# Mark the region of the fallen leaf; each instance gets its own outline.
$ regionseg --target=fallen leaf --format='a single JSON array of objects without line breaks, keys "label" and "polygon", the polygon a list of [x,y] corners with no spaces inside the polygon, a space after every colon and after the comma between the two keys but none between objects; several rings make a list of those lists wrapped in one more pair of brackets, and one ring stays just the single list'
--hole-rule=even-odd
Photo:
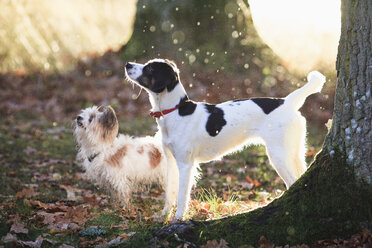
[{"label": "fallen leaf", "polygon": [[125,240],[127,240],[135,234],[137,233],[135,232],[130,232],[128,233],[123,233],[119,235],[119,236]]},{"label": "fallen leaf", "polygon": [[256,187],[262,186],[261,185],[261,184],[258,180],[254,179],[253,182],[253,183],[255,186]]},{"label": "fallen leaf", "polygon": [[17,172],[15,171],[10,171],[6,172],[6,175],[10,177],[16,177],[17,176]]},{"label": "fallen leaf", "polygon": [[251,179],[251,177],[247,175],[245,178],[248,183],[253,184],[254,184],[253,179]]},{"label": "fallen leaf", "polygon": [[26,198],[28,199],[39,194],[38,192],[35,192],[33,188],[27,188],[29,189],[24,189],[16,194],[16,199]]},{"label": "fallen leaf", "polygon": [[67,200],[73,201],[77,201],[82,198],[81,197],[76,195],[76,193],[79,193],[83,190],[79,189],[78,189],[68,185],[60,185],[59,187],[65,190],[66,190],[67,196]]},{"label": "fallen leaf", "polygon": [[36,215],[37,219],[41,220],[43,225],[50,225],[54,223],[56,219],[57,216],[64,216],[65,213],[64,212],[60,212],[50,213],[43,211],[39,211],[35,213],[37,214]]},{"label": "fallen leaf", "polygon": [[221,248],[229,248],[228,243],[223,239],[221,239],[218,247]]},{"label": "fallen leaf", "polygon": [[98,237],[94,240],[91,240],[81,239],[82,241],[79,245],[79,247],[94,247],[104,243],[104,239],[102,237]]},{"label": "fallen leaf", "polygon": [[5,244],[6,243],[12,242],[17,240],[17,236],[15,234],[9,233],[7,235],[2,238],[2,240]]},{"label": "fallen leaf", "polygon": [[219,244],[218,244],[217,240],[208,240],[206,244],[201,246],[201,248],[217,248]]},{"label": "fallen leaf", "polygon": [[274,244],[270,242],[265,238],[267,237],[261,236],[258,242],[260,246],[260,248],[273,248],[274,246]]},{"label": "fallen leaf", "polygon": [[85,203],[89,204],[93,206],[96,206],[101,204],[104,197],[101,196],[97,194],[94,194],[89,191],[85,191],[83,194],[82,198],[84,202]]},{"label": "fallen leaf", "polygon": [[66,244],[63,244],[58,247],[59,248],[76,248],[74,246]]},{"label": "fallen leaf", "polygon": [[42,236],[38,236],[36,240],[34,241],[24,241],[18,240],[17,243],[21,244],[21,245],[34,248],[40,248],[42,244],[44,239],[43,240]]},{"label": "fallen leaf", "polygon": [[123,244],[122,238],[119,236],[115,238],[108,242],[105,242],[108,247],[113,246],[117,246],[121,244],[122,242]]},{"label": "fallen leaf", "polygon": [[18,215],[14,218],[13,223],[10,229],[10,232],[15,233],[19,233],[28,234],[28,230],[23,224],[19,222],[19,218]]},{"label": "fallen leaf", "polygon": [[39,207],[43,209],[47,209],[49,208],[48,204],[46,204],[40,201],[31,201],[30,204],[34,206]]},{"label": "fallen leaf", "polygon": [[39,248],[41,247],[43,242],[46,241],[51,244],[54,245],[58,242],[52,240],[43,238],[40,234],[36,239],[35,241],[25,241],[17,240],[17,243],[23,246],[34,248]]}]

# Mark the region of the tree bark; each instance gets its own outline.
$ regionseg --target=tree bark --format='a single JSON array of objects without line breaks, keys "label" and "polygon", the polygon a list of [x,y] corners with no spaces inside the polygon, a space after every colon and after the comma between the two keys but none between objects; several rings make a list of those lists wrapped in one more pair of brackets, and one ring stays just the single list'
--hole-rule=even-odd
[{"label": "tree bark", "polygon": [[[342,28],[337,61],[337,71],[338,75],[333,125],[326,138],[323,148],[305,174],[288,190],[283,195],[266,206],[247,213],[218,220],[206,222],[195,222],[191,221],[173,224],[158,231],[155,235],[161,238],[165,238],[170,242],[176,244],[183,240],[198,245],[205,244],[207,240],[224,239],[233,247],[238,247],[242,245],[257,245],[261,236],[265,236],[268,240],[278,245],[311,244],[318,240],[340,237],[345,238],[366,228],[372,229],[372,158],[371,154],[372,146],[372,133],[371,129],[372,119],[372,101],[371,97],[372,61],[371,51],[372,47],[372,1],[342,0]],[[178,234],[177,239],[172,238],[174,233]]]},{"label": "tree bark", "polygon": [[334,149],[338,149],[346,156],[348,164],[352,167],[361,182],[372,183],[372,134],[371,127],[372,123],[371,119],[372,113],[371,88],[372,78],[372,14],[372,1],[342,1],[342,27],[336,67],[337,67],[338,82],[336,91],[334,115],[332,128],[326,140],[325,146],[332,155]]}]

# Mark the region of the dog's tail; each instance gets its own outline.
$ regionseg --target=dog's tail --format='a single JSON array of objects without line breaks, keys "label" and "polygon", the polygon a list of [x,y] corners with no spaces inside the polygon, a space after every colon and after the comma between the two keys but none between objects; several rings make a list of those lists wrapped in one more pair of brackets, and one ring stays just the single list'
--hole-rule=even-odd
[{"label": "dog's tail", "polygon": [[294,109],[298,110],[303,105],[305,101],[308,96],[314,93],[320,92],[326,80],[325,76],[320,73],[321,72],[315,71],[313,71],[309,73],[307,77],[308,81],[304,86],[294,91],[287,96],[284,103],[285,105],[289,105],[293,107]]}]

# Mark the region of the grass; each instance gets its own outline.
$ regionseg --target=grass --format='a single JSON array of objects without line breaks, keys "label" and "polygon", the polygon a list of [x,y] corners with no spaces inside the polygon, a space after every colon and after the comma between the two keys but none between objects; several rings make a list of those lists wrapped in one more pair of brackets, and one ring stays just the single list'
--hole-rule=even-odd
[{"label": "grass", "polygon": [[[164,225],[159,217],[163,205],[164,193],[156,187],[150,187],[148,192],[135,194],[131,206],[125,209],[90,182],[81,177],[82,172],[75,163],[76,146],[72,136],[71,123],[57,123],[44,120],[34,120],[19,117],[0,121],[0,161],[2,168],[0,172],[0,210],[0,237],[7,235],[17,215],[22,224],[29,230],[29,234],[17,234],[18,240],[33,241],[40,235],[44,238],[55,240],[59,244],[101,244],[122,236],[125,241],[121,246],[126,247],[146,247],[154,245],[152,232]],[[284,184],[269,165],[263,147],[252,146],[228,156],[222,160],[201,165],[202,177],[193,191],[188,217],[197,220],[205,220],[237,214],[266,204],[284,191]],[[121,131],[138,136],[154,134],[155,127],[153,121],[149,119],[120,120]],[[63,210],[71,216],[60,221],[68,220],[77,223],[76,229],[57,230],[55,224],[43,224],[43,220],[38,213],[45,211],[50,214]],[[319,150],[324,132],[310,127],[310,149]],[[83,237],[77,232],[90,227],[98,227],[107,233],[98,237]],[[78,200],[69,200],[65,189],[60,185],[69,186],[77,190]],[[88,213],[81,220],[77,211],[81,208]],[[34,189],[28,195],[20,191]],[[9,247],[9,243],[0,242],[0,244]],[[37,205],[38,201],[46,205]],[[134,236],[125,236],[134,232]]]}]

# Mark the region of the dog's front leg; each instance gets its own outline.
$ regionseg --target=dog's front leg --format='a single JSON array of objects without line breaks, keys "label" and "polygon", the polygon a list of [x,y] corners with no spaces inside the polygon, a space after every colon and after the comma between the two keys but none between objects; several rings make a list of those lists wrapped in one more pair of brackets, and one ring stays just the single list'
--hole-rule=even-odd
[{"label": "dog's front leg", "polygon": [[177,160],[177,163],[179,171],[179,187],[177,205],[177,210],[175,216],[175,220],[182,220],[184,216],[185,213],[187,212],[189,203],[191,190],[193,183],[192,173],[192,169],[193,163],[186,163],[178,162]]},{"label": "dog's front leg", "polygon": [[168,215],[171,209],[175,204],[177,199],[178,189],[179,181],[178,183],[179,174],[177,165],[175,159],[170,151],[168,147],[164,146],[163,149],[166,158],[167,164],[167,175],[166,184],[165,205],[163,209],[162,214],[164,216]]}]

